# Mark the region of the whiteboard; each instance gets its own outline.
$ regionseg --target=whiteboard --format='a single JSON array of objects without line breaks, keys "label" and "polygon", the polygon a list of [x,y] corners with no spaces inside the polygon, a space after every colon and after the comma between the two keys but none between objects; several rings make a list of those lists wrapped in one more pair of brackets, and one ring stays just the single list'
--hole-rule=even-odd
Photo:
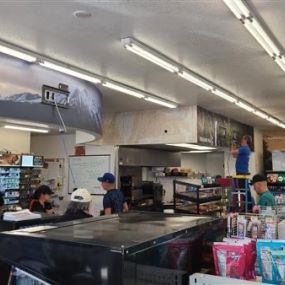
[{"label": "whiteboard", "polygon": [[102,195],[106,193],[101,187],[101,183],[96,179],[102,176],[106,172],[110,172],[110,155],[89,155],[87,156],[69,156],[69,177],[68,181],[69,181],[68,193],[71,194],[74,188],[85,188],[93,195]]}]

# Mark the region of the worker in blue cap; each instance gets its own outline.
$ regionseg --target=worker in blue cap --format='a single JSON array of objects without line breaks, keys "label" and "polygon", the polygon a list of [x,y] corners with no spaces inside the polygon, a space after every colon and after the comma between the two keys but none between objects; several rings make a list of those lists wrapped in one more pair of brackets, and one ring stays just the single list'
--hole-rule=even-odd
[{"label": "worker in blue cap", "polygon": [[128,206],[125,200],[123,193],[118,189],[116,189],[115,184],[115,176],[111,173],[105,173],[103,176],[98,178],[98,181],[100,181],[103,189],[107,192],[104,196],[103,200],[104,214],[107,215],[116,214],[124,212],[128,212]]}]

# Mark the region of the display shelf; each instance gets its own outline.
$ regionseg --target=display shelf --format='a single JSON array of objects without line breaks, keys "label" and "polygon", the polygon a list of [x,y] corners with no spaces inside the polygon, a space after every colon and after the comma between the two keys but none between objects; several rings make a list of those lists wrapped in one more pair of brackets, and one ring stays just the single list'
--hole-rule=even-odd
[{"label": "display shelf", "polygon": [[2,196],[4,200],[4,204],[8,207],[13,205],[20,204],[23,208],[27,208],[32,194],[35,187],[34,188],[35,183],[34,180],[38,178],[38,174],[37,170],[18,167],[10,168],[12,167],[6,167],[2,166],[4,167],[0,167],[0,191]]},{"label": "display shelf", "polygon": [[268,283],[263,283],[251,281],[241,280],[211,275],[199,273],[194,273],[196,274],[191,275],[189,279],[189,285],[264,285]]},{"label": "display shelf", "polygon": [[204,195],[204,197],[199,196],[199,199],[197,199],[197,197],[196,193],[176,193],[176,198],[181,199],[195,203],[197,203],[201,204],[216,201],[218,201],[222,199],[222,196],[220,195],[216,195],[211,197],[211,196]]},{"label": "display shelf", "polygon": [[226,197],[225,192],[223,187],[218,187],[204,188],[200,185],[191,184],[184,181],[179,181],[175,180],[173,183],[174,210],[179,213],[200,214],[213,214],[225,212],[227,209],[228,198]]}]

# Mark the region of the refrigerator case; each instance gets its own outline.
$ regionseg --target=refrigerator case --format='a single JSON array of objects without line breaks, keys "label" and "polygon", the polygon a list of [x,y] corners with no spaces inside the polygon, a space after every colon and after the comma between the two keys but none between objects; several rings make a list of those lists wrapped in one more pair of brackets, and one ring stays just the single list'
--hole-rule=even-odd
[{"label": "refrigerator case", "polygon": [[70,285],[77,284],[123,285],[168,284],[172,285],[187,284],[189,274],[201,271],[201,268],[211,265],[211,242],[221,240],[225,233],[225,224],[223,220],[209,217],[172,214],[134,212],[118,216],[91,218],[83,220],[58,224],[56,228],[42,230],[32,229],[26,229],[9,232],[0,233],[0,260],[18,268],[50,284]]}]

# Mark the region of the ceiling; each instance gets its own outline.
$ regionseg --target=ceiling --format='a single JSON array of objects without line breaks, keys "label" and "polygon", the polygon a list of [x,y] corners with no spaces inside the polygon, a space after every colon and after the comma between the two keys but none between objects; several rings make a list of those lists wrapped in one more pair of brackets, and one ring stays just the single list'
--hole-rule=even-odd
[{"label": "ceiling", "polygon": [[[0,38],[39,53],[113,79],[177,102],[182,105],[197,104],[208,109],[231,117],[245,123],[269,129],[273,126],[235,106],[209,94],[200,88],[125,50],[120,42],[121,38],[131,36],[160,51],[172,59],[184,65],[273,115],[285,121],[285,104],[284,97],[285,81],[284,74],[235,17],[221,0],[103,0],[73,0],[66,1],[24,0],[0,1]],[[285,24],[284,26],[285,1],[250,0],[250,4],[263,19],[265,23],[279,41],[281,46],[285,46]],[[104,98],[104,112],[115,112],[157,108],[156,105],[101,87]],[[91,12],[92,17],[83,19],[73,17],[73,11],[84,10]]]}]

